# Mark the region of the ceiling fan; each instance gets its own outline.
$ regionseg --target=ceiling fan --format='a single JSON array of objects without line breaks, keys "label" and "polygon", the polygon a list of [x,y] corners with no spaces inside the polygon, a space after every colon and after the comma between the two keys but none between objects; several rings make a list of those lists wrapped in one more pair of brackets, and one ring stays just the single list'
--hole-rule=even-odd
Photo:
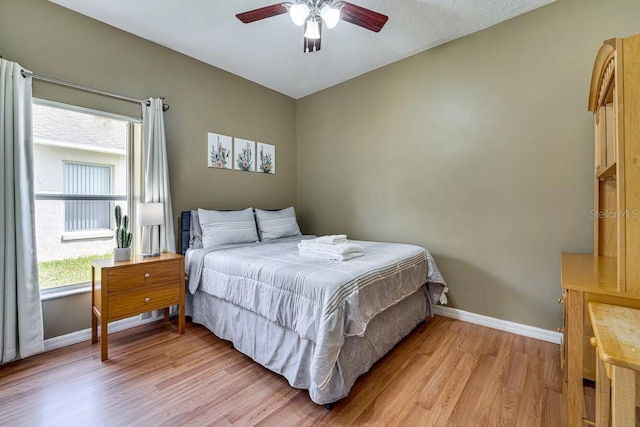
[{"label": "ceiling fan", "polygon": [[304,26],[304,42],[303,49],[305,53],[320,51],[323,21],[329,29],[335,28],[339,20],[346,21],[372,31],[379,32],[388,20],[388,16],[373,11],[347,2],[336,0],[294,0],[290,2],[280,3],[237,14],[237,18],[244,23],[249,23],[283,14],[288,12],[295,25]]}]

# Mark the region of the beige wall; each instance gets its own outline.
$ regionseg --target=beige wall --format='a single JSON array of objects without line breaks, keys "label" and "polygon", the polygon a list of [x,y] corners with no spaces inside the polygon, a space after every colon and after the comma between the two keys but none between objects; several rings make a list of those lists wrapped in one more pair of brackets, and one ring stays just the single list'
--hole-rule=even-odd
[{"label": "beige wall", "polygon": [[559,295],[560,255],[561,251],[592,251],[592,224],[588,215],[593,203],[592,176],[593,153],[592,116],[586,111],[590,74],[601,40],[640,32],[640,3],[636,0],[559,0],[553,4],[488,29],[380,69],[298,101],[298,211],[305,231],[319,234],[347,232],[352,238],[415,243],[430,249],[451,289],[451,303],[460,309],[553,330],[561,324],[561,309],[555,300]]},{"label": "beige wall", "polygon": [[44,300],[43,304],[44,333],[45,339],[60,336],[82,330],[90,327],[91,305],[91,298],[90,293],[80,293],[60,298]]},{"label": "beige wall", "polygon": [[[0,0],[0,55],[38,73],[139,98],[164,95],[171,108],[165,115],[174,217],[178,217],[181,210],[197,207],[230,209],[251,206],[273,208],[294,205],[296,198],[296,105],[293,99],[150,42],[70,11],[44,0]],[[277,145],[277,175],[208,169],[206,155],[208,130]],[[38,82],[34,82],[34,97],[42,98],[136,117],[140,117],[139,106]],[[71,298],[65,304],[58,300],[53,311],[49,301],[44,301],[46,338],[89,327],[89,310],[82,298]],[[66,312],[85,312],[82,323],[75,317],[55,314]]]}]

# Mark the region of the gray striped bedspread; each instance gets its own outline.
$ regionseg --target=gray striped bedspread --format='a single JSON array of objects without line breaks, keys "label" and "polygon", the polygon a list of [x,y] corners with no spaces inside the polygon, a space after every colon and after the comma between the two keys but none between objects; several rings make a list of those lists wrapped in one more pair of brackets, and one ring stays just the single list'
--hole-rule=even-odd
[{"label": "gray striped bedspread", "polygon": [[187,268],[189,291],[193,294],[199,290],[254,312],[316,343],[312,364],[312,380],[321,390],[329,381],[345,337],[364,334],[369,321],[376,315],[415,292],[426,283],[430,301],[437,302],[448,289],[431,255],[424,248],[412,245],[359,241],[350,241],[364,247],[364,256],[347,261],[336,261],[298,256],[297,244],[303,236],[275,241],[222,247],[213,249],[196,249],[187,251]]}]

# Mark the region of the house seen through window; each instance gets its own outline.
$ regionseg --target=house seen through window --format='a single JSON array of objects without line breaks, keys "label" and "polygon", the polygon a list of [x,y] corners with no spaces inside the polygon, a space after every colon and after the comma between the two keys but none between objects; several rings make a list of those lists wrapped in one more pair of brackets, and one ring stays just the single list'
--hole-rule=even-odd
[{"label": "house seen through window", "polygon": [[91,282],[91,260],[111,257],[115,242],[113,227],[113,213],[115,205],[121,205],[123,213],[127,213],[127,184],[128,162],[127,149],[130,121],[58,104],[37,103],[33,105],[35,191],[36,199],[36,237],[40,287],[44,289]]},{"label": "house seen through window", "polygon": [[[112,165],[100,165],[64,162],[64,193],[71,195],[112,195]],[[66,200],[64,208],[65,216],[65,231],[102,230],[111,228],[111,212],[112,202],[108,201]]]}]

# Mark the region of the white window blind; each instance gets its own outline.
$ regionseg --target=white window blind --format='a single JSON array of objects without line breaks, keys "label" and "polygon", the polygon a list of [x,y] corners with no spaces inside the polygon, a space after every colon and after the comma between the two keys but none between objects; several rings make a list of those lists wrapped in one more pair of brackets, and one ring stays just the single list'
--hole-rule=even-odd
[{"label": "white window blind", "polygon": [[[111,167],[107,166],[66,162],[64,166],[64,192],[67,194],[93,196],[103,196],[112,194],[111,175]],[[65,205],[65,231],[72,231],[106,229],[110,228],[112,202],[107,200],[66,200]]]}]

